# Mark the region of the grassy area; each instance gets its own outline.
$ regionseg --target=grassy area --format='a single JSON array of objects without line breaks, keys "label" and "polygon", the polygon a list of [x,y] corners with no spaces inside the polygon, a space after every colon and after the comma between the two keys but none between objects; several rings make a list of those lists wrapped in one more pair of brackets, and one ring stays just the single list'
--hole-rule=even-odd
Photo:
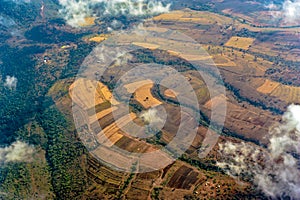
[{"label": "grassy area", "polygon": [[229,40],[225,45],[225,46],[237,48],[245,50],[248,50],[251,46],[253,43],[255,39],[253,38],[249,38],[233,36]]}]

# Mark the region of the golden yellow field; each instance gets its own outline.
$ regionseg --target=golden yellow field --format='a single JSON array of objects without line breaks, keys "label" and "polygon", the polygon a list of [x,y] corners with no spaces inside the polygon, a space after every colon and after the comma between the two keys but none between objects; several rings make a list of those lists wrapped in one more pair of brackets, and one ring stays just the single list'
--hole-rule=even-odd
[{"label": "golden yellow field", "polygon": [[184,21],[197,23],[206,24],[214,24],[212,23],[223,24],[230,23],[231,21],[231,19],[227,17],[221,16],[217,14],[209,12],[204,11],[200,12],[197,11],[197,12],[187,9],[185,11],[185,15],[181,17],[180,21]]},{"label": "golden yellow field", "polygon": [[119,103],[113,96],[111,92],[110,91],[107,86],[100,82],[99,81],[99,85],[100,91],[103,95],[105,99],[109,101],[112,105],[118,105]]},{"label": "golden yellow field", "polygon": [[280,84],[280,86],[275,89],[271,94],[271,96],[275,96],[285,101],[285,102],[292,103],[300,103],[300,87],[289,86]]},{"label": "golden yellow field", "polygon": [[147,109],[161,104],[163,103],[161,102],[152,95],[151,90],[154,84],[152,83],[148,84],[147,84],[137,89],[135,93],[135,98],[143,107]]},{"label": "golden yellow field", "polygon": [[153,18],[153,20],[157,21],[160,20],[179,20],[184,14],[184,12],[182,11],[174,11],[174,12],[162,14]]},{"label": "golden yellow field", "polygon": [[132,44],[136,45],[137,46],[138,46],[152,50],[158,49],[159,47],[159,45],[148,43],[133,42]]},{"label": "golden yellow field", "polygon": [[[98,140],[101,144],[105,144],[107,146],[111,146],[115,144],[117,142],[124,136],[122,130],[121,132],[121,128],[128,124],[131,121],[137,117],[136,114],[132,113],[129,114],[124,116],[119,119],[118,119],[113,123],[106,127],[99,133],[97,134]],[[109,139],[110,141],[107,140]]]},{"label": "golden yellow field", "polygon": [[171,98],[177,98],[175,97],[179,94],[174,91],[170,89],[166,89],[168,90],[165,90],[164,95]]},{"label": "golden yellow field", "polygon": [[75,102],[83,108],[88,109],[93,107],[106,101],[106,99],[99,88],[103,87],[102,83],[86,79],[82,78],[78,79],[70,86],[69,91],[71,97],[74,102]]},{"label": "golden yellow field", "polygon": [[199,44],[192,41],[188,42],[183,42],[179,40],[174,39],[174,40],[167,39],[162,37],[150,37],[144,38],[144,36],[137,35],[131,36],[127,35],[123,35],[118,38],[115,39],[122,43],[129,43],[140,46],[145,48],[154,49],[159,48],[159,49],[167,51],[172,54],[176,55],[181,54],[179,55],[185,59],[192,60],[205,60],[209,58],[209,55],[202,49],[202,45]]},{"label": "golden yellow field", "polygon": [[222,103],[228,99],[225,95],[221,94],[221,95],[214,97],[205,103],[204,106],[205,108],[210,109],[211,109],[213,104],[215,107],[221,103]]},{"label": "golden yellow field", "polygon": [[184,22],[189,22],[203,24],[209,24],[207,19],[203,18],[191,18],[183,17],[178,20]]},{"label": "golden yellow field", "polygon": [[234,36],[229,39],[229,40],[225,45],[225,46],[238,48],[241,49],[248,50],[249,48],[253,43],[255,39],[253,38],[240,37]]},{"label": "golden yellow field", "polygon": [[101,42],[107,39],[107,36],[103,35],[98,35],[100,36],[96,36],[89,39],[89,41],[94,42],[100,43]]},{"label": "golden yellow field", "polygon": [[191,61],[199,61],[208,60],[212,58],[212,57],[207,55],[206,57],[206,55],[200,56],[201,55],[186,54],[180,54],[179,56],[184,59]]},{"label": "golden yellow field", "polygon": [[265,94],[269,94],[273,92],[280,84],[280,83],[269,80],[265,80],[265,83],[261,86],[258,88],[257,87],[257,91],[262,93]]},{"label": "golden yellow field", "polygon": [[118,107],[114,106],[99,112],[89,117],[89,121],[91,125],[92,124],[94,123],[100,119],[108,115],[117,109],[117,108]]},{"label": "golden yellow field", "polygon": [[269,80],[265,80],[265,83],[256,90],[264,94],[268,94],[271,96],[277,97],[278,98],[288,103],[300,103],[300,87],[299,87],[284,85],[278,82],[276,82]]},{"label": "golden yellow field", "polygon": [[149,79],[150,80],[145,80],[139,81],[125,85],[124,87],[126,88],[127,92],[131,94],[135,92],[141,85],[152,84],[153,84],[153,81]]},{"label": "golden yellow field", "polygon": [[117,124],[113,123],[111,124],[99,133],[97,134],[98,140],[98,142],[102,144],[102,145],[109,146],[109,147],[113,145],[120,139],[124,136],[123,135],[119,133],[120,129]]},{"label": "golden yellow field", "polygon": [[113,105],[117,105],[120,103],[114,99],[111,92],[109,90],[107,86],[100,82],[95,81],[82,78],[81,78],[79,79],[78,79],[71,85],[69,89],[69,93],[73,101],[86,110],[92,108],[105,102],[108,102]]},{"label": "golden yellow field", "polygon": [[[211,24],[216,23],[221,25],[224,24],[228,24],[233,23],[233,22],[232,18],[224,16],[219,14],[206,11],[193,11],[189,9],[185,9],[185,10],[178,11],[174,11],[154,17],[153,20],[157,21],[159,20],[170,21],[174,21],[191,22],[205,24]],[[251,26],[250,24],[242,23],[237,20],[235,22],[234,20],[235,26],[235,28],[238,30],[245,28],[249,30],[254,32],[267,31],[285,31],[293,33],[297,32],[299,28],[291,26],[292,27],[267,27]],[[245,15],[241,15],[238,17],[248,20],[249,22],[253,21],[251,17],[245,17]],[[234,14],[236,16],[240,15],[238,13],[232,13],[231,10],[224,10],[221,12]]]},{"label": "golden yellow field", "polygon": [[96,17],[86,17],[83,22],[81,22],[80,21],[79,26],[83,26],[82,27],[95,25],[95,21]]},{"label": "golden yellow field", "polygon": [[168,30],[168,29],[160,27],[145,27],[146,30],[151,31],[162,33],[169,31]]},{"label": "golden yellow field", "polygon": [[186,10],[177,11],[173,11],[169,13],[162,14],[153,18],[153,20],[157,21],[161,20],[166,21],[177,21],[194,23],[201,24],[209,24],[216,23],[220,24],[229,23],[232,21],[231,19],[227,17],[221,16],[220,15],[208,12],[196,12],[189,9],[184,9]]}]

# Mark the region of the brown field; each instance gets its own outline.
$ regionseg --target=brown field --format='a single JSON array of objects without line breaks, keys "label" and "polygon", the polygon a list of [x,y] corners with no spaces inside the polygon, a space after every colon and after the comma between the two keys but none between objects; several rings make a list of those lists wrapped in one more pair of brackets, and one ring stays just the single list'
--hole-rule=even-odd
[{"label": "brown field", "polygon": [[[245,49],[249,49],[249,45],[251,45],[250,51],[263,52],[268,55],[275,56],[279,56],[285,59],[296,61],[300,57],[297,51],[291,51],[291,48],[285,48],[289,45],[297,46],[298,44],[293,44],[298,37],[299,28],[295,27],[276,28],[270,27],[255,27],[248,24],[243,23],[238,20],[234,20],[228,17],[209,12],[197,11],[193,11],[186,9],[183,16],[182,15],[183,20],[171,21],[165,20],[169,23],[164,24],[164,19],[160,22],[164,27],[183,31],[191,34],[192,36],[205,44],[209,42],[214,44],[227,43],[229,38],[227,38],[228,34],[221,35],[218,31],[220,31],[220,27],[227,29],[223,33],[233,29],[233,27],[238,31],[244,29],[248,29],[249,31],[256,32],[267,33],[278,32],[278,41],[282,41],[282,44],[275,43],[271,41],[266,41],[262,42],[259,40],[252,41],[251,42],[252,38],[247,38],[246,40],[250,40],[245,43],[245,39],[243,42],[239,42],[233,46],[238,48]],[[193,27],[194,21],[199,21],[200,18],[202,23],[198,23],[200,28],[198,29]],[[283,38],[288,38],[295,38],[288,42]],[[233,25],[225,28],[224,24]],[[188,23],[185,23],[186,20],[192,21]],[[210,25],[208,27],[203,25]]]},{"label": "brown field", "polygon": [[219,175],[215,173],[211,172],[212,173],[208,172],[204,175],[206,175],[196,187],[195,191],[194,191],[197,195],[198,196],[202,197],[206,197],[206,199],[219,199],[220,196],[222,200],[223,199],[232,199],[233,195],[234,196],[240,195],[236,192],[238,191],[242,191],[246,189],[249,185],[246,183],[239,181],[239,182],[232,178],[229,178],[225,175]]},{"label": "brown field", "polygon": [[[201,20],[201,24],[212,24],[216,23],[218,25],[230,24],[233,22],[232,18],[221,15],[216,13],[205,11],[195,11],[188,9],[184,9],[186,10],[177,11],[173,11],[169,13],[160,15],[156,17],[154,17],[154,20],[159,21],[157,20],[168,21],[174,21],[184,19],[181,21],[186,21],[191,22],[188,20],[197,21]],[[287,31],[294,32],[298,30],[298,28],[296,27],[280,27],[276,28],[270,27],[266,27],[252,26],[249,24],[242,23],[236,20],[235,23],[236,28],[239,30],[243,28],[246,28],[254,32],[265,31]],[[250,22],[254,22],[252,17],[247,16],[247,19],[245,18],[245,15],[240,14],[231,12],[231,10],[227,9],[228,10],[224,9],[223,12],[225,13],[229,13],[235,15],[240,18],[246,19]],[[264,14],[262,11],[261,13],[257,13],[260,15],[260,14]]]},{"label": "brown field", "polygon": [[258,88],[262,86],[266,81],[266,79],[264,78],[252,78],[254,79],[250,79],[251,86],[253,86],[253,88]]},{"label": "brown field", "polygon": [[[257,77],[255,81],[249,78],[254,75],[257,76],[264,76],[267,69],[273,67],[271,62],[258,57],[258,58],[248,53],[244,53],[237,50],[234,50],[228,47],[215,46],[209,45],[203,47],[210,53],[215,64],[222,70],[227,70],[225,76],[230,75],[230,80],[236,79],[240,76],[249,76],[247,85],[252,85],[255,89],[259,86],[256,85],[261,83],[262,86],[261,81],[257,82],[258,78]],[[241,82],[240,84],[245,84],[245,82]]]},{"label": "brown field", "polygon": [[[223,53],[221,54],[212,53],[213,55],[213,59],[217,66],[224,67],[227,65],[235,66],[236,67],[230,69],[230,70],[239,74],[247,74],[252,75],[254,74],[258,76],[263,76],[268,68],[272,67],[272,62],[265,60],[261,58],[256,58],[256,61],[254,56],[248,53],[243,53],[239,51],[228,48],[230,47],[225,47]],[[217,51],[221,49],[223,47],[217,46],[213,47],[211,47],[212,51]],[[225,59],[229,62],[226,62],[224,66],[218,65],[221,61],[222,60],[223,60]]]},{"label": "brown field", "polygon": [[[293,34],[288,32],[286,33],[282,33],[282,36],[277,40],[282,40],[281,43],[275,43],[270,40],[268,41],[269,40],[262,42],[254,42],[254,43],[250,49],[251,51],[260,53],[263,52],[267,55],[274,56],[279,56],[284,59],[293,61],[297,62],[300,58],[299,53],[300,49],[296,41],[295,44],[292,40],[291,42],[286,42],[283,40],[287,37],[293,38],[297,38],[300,37],[296,34]],[[291,45],[293,42],[296,48],[287,48],[287,45]]]},{"label": "brown field", "polygon": [[[103,130],[97,135],[98,139],[97,140],[101,145],[105,145],[106,147],[110,147],[112,146],[122,138],[124,136],[119,131],[119,127],[115,124],[113,124],[108,127],[107,127]],[[109,132],[110,131],[112,132]]]},{"label": "brown field", "polygon": [[154,181],[160,178],[161,174],[161,172],[159,171],[153,171],[155,172],[145,173],[140,173],[135,176],[131,183],[131,186],[125,196],[126,199],[141,199],[139,200],[149,199],[150,197],[151,190],[153,189]]},{"label": "brown field", "polygon": [[[246,137],[247,138],[253,138],[263,142],[265,141],[264,136],[264,135],[268,133],[269,129],[270,126],[275,123],[276,116],[272,115],[272,113],[266,112],[264,112],[259,109],[252,106],[248,108],[245,108],[235,104],[228,102],[227,103],[227,113],[225,123],[225,127],[226,127],[235,132]],[[259,134],[256,133],[261,133]]]},{"label": "brown field", "polygon": [[[112,170],[100,164],[99,165],[99,161],[92,157],[90,157],[86,160],[88,161],[87,166],[89,167],[85,170],[87,170],[87,174],[89,177],[90,182],[91,180],[91,185],[89,189],[86,191],[88,197],[93,196],[98,196],[98,197],[107,195],[109,193],[114,192],[114,193],[119,190],[120,185],[122,185],[125,179],[127,179],[128,174]],[[101,185],[101,187],[98,186]]]},{"label": "brown field", "polygon": [[[117,142],[123,137],[123,133],[121,130],[123,126],[124,126],[134,119],[137,116],[133,113],[128,114],[130,115],[126,115],[119,119],[118,119],[113,123],[104,128],[101,132],[97,134],[98,140],[101,144],[105,144],[109,146],[111,146],[115,144]],[[107,143],[107,139],[111,140],[109,141],[111,142]]]},{"label": "brown field", "polygon": [[[203,81],[201,76],[196,72],[191,71],[187,71],[185,74],[185,76],[189,82],[193,89],[193,93],[194,91],[196,95],[200,104],[202,104],[208,100],[209,98],[210,100],[210,95],[207,87],[204,81]],[[186,89],[179,86],[178,85],[179,91],[186,91]]]},{"label": "brown field", "polygon": [[[235,18],[240,19],[240,21],[245,20],[247,21],[247,25],[251,25],[250,24],[254,27],[268,26],[272,26],[275,23],[280,28],[297,26],[298,25],[296,21],[288,20],[283,20],[283,17],[282,12],[278,11],[272,11],[270,10],[266,11],[262,10],[252,11],[251,13],[245,12],[247,13],[242,13],[245,11],[237,11],[230,8],[226,8],[228,9],[223,9],[222,12],[228,14],[232,15]],[[276,14],[277,18],[274,22],[274,17]]]},{"label": "brown field", "polygon": [[225,45],[225,46],[238,48],[241,49],[248,50],[249,48],[253,43],[255,39],[253,38],[249,38],[233,36],[229,40]]},{"label": "brown field", "polygon": [[[224,199],[231,199],[236,193],[241,194],[245,186],[238,185],[233,179],[220,173],[197,169],[186,163],[177,160],[178,165],[170,166],[162,178],[159,174],[150,178],[142,178],[138,175],[134,175],[122,193],[122,198],[135,199],[150,199],[154,187],[163,188],[159,195],[159,199],[184,199],[184,195],[188,194],[201,199],[217,199],[220,192],[224,197]],[[190,74],[187,78],[195,89],[199,98],[203,98],[204,108],[210,109],[213,104],[219,104],[224,98],[229,102],[228,109],[227,119],[225,127],[236,133],[243,133],[243,136],[251,138],[256,137],[258,132],[262,136],[267,134],[269,125],[273,123],[274,116],[269,116],[268,112],[251,106],[245,102],[236,102],[232,93],[228,92],[228,97],[220,96],[215,97],[210,100],[207,90],[200,78]],[[218,47],[223,53],[217,52],[210,53],[224,76],[224,81],[235,84],[244,82],[245,85],[249,85],[255,90],[264,84],[264,78],[260,78],[259,82],[251,83],[258,77],[263,77],[265,69],[270,65],[264,60],[259,58],[254,62],[254,56],[247,53],[243,55],[236,50],[231,53],[231,48],[218,46],[213,41],[210,45],[215,51]],[[126,116],[124,118],[120,117],[120,127],[115,123],[111,111],[118,108],[114,107],[105,109],[90,117],[90,122],[105,124],[103,134],[113,144],[121,148],[130,152],[147,152],[155,149],[155,146],[136,139],[119,130],[134,118]],[[119,192],[128,176],[124,175],[120,175],[116,172],[97,165],[93,163],[89,170],[89,175],[97,185],[95,191],[102,191],[101,194],[115,194]],[[145,43],[141,42],[135,44],[147,48],[152,48],[161,47],[166,48],[170,45],[171,49],[179,49],[184,52],[181,56],[189,60],[210,59],[204,56],[199,58],[195,52],[199,46],[194,45],[184,44],[179,41],[174,40],[174,43],[164,44],[165,40],[158,38],[150,38]],[[135,98],[146,108],[150,106],[163,103],[153,97],[150,90],[153,86],[153,82],[147,81],[130,84],[125,87],[129,93],[135,93]],[[227,19],[225,17],[205,12],[197,13],[186,12],[177,20],[177,16],[173,16],[173,20],[182,23],[189,21],[196,23],[218,24]],[[162,135],[163,141],[171,141],[174,137],[181,117],[189,124],[189,116],[179,116],[176,112],[180,113],[176,106],[166,105],[169,116],[167,125],[163,131]],[[124,156],[105,147],[100,147],[92,153],[105,155],[104,160],[118,166],[124,163],[129,163],[133,164],[134,160],[130,157]],[[286,96],[290,99],[295,99],[299,94],[299,90],[295,87],[286,88],[280,85],[271,92],[270,95]],[[107,88],[100,86],[96,86],[96,91],[104,102],[96,104],[101,106],[106,101],[112,102],[111,94]],[[200,148],[207,129],[202,127],[193,143],[193,155],[197,153],[197,149]],[[164,91],[166,96],[175,97],[178,95],[171,91]],[[106,199],[106,197],[112,199],[119,199],[116,197],[109,196],[101,197],[97,198]],[[107,139],[100,136],[100,140],[107,144]],[[143,105],[148,96],[149,105]],[[82,90],[88,90],[90,86],[84,86]],[[87,92],[83,91],[81,96],[85,96]],[[86,102],[76,97],[79,102]],[[253,78],[247,75],[253,74]],[[269,89],[266,86],[263,91]],[[139,87],[144,83],[146,85]],[[233,20],[229,19],[229,23]],[[163,31],[163,29],[156,32]]]},{"label": "brown field", "polygon": [[199,173],[194,171],[193,169],[183,165],[178,169],[170,179],[167,185],[169,187],[179,189],[184,189],[188,190],[198,181],[198,177]]},{"label": "brown field", "polygon": [[233,14],[237,16],[240,16],[238,17],[242,16],[244,16],[240,18],[242,18],[248,21],[251,21],[253,19],[249,16],[246,16],[239,13],[235,13],[231,10],[233,9],[226,9],[222,10],[223,13],[232,15]]},{"label": "brown field", "polygon": [[110,114],[118,108],[116,107],[111,107],[107,109],[106,109],[91,116],[89,116],[89,120],[90,124],[92,124],[96,122],[100,119],[108,115],[109,114]]},{"label": "brown field", "polygon": [[237,65],[236,63],[232,61],[230,57],[223,55],[224,56],[220,55],[213,55],[213,57],[212,58],[216,66],[225,67],[236,67]]},{"label": "brown field", "polygon": [[137,140],[126,136],[125,136],[120,140],[115,144],[115,145],[122,149],[123,149],[129,152],[140,153],[150,152],[155,150],[155,149],[152,145],[145,143],[147,142]]},{"label": "brown field", "polygon": [[[198,186],[200,186],[207,178],[204,174],[202,170],[201,171],[196,169],[196,168],[184,163],[185,162],[177,161],[174,164],[164,169],[162,177],[162,185],[165,185],[161,191],[159,196],[160,198],[158,199],[168,199],[172,200],[179,199],[184,199],[185,194],[191,194],[189,193],[199,189]],[[205,196],[201,196],[197,195],[198,198],[204,199]]]},{"label": "brown field", "polygon": [[178,55],[183,58],[189,60],[206,60],[210,58],[210,56],[203,50],[201,45],[197,43],[191,42],[183,42],[179,40],[175,40],[171,41],[168,39],[156,37],[147,37],[147,43],[143,42],[145,40],[142,36],[136,35],[135,35],[131,37],[126,35],[125,36],[119,37],[118,40],[121,43],[130,43],[138,45],[145,48],[150,48],[154,49],[159,47],[159,49],[167,51],[174,55]]},{"label": "brown field", "polygon": [[[276,115],[275,116],[271,113],[266,111],[262,111],[262,110],[251,105],[243,106],[236,103],[232,102],[232,98],[229,96],[216,96],[204,104],[204,108],[209,110],[208,111],[204,111],[207,115],[211,114],[210,110],[213,105],[217,111],[220,105],[222,106],[221,102],[226,100],[227,109],[225,123],[225,127],[234,132],[244,136],[247,138],[252,138],[260,141],[265,143],[264,135],[268,133],[270,126],[278,119]],[[219,116],[216,116],[218,120]]]},{"label": "brown field", "polygon": [[[187,113],[180,110],[180,107],[178,106],[168,104],[164,106],[168,114],[167,119],[165,123],[165,125],[162,129],[162,135],[161,140],[167,144],[174,139],[174,135],[175,137],[179,128],[179,127],[183,125],[188,129],[187,132],[192,132],[196,133],[198,128],[198,124],[195,122],[194,118]],[[193,134],[189,135],[187,135],[180,141],[183,142],[188,140],[192,140],[188,142],[193,142]]]},{"label": "brown field", "polygon": [[257,91],[262,93],[265,94],[269,94],[273,92],[280,84],[280,83],[272,81],[267,79],[263,85],[258,88],[257,87]]},{"label": "brown field", "polygon": [[137,200],[141,200],[148,199],[150,194],[150,191],[148,190],[146,190],[139,188],[133,184],[132,187],[131,186],[129,190],[126,194],[125,197],[126,199]]}]

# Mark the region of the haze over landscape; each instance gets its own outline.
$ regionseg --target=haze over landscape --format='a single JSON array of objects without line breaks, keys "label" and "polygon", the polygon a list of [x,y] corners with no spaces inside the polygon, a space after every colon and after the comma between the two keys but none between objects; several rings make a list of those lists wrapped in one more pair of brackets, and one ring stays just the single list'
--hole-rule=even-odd
[{"label": "haze over landscape", "polygon": [[0,0],[0,195],[0,199],[156,199],[300,199],[300,0],[193,0],[26,0]]}]

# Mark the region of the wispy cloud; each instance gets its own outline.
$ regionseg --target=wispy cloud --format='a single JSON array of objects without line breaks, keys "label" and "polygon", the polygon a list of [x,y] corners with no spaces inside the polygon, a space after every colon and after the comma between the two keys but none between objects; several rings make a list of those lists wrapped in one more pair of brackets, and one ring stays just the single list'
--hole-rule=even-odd
[{"label": "wispy cloud", "polygon": [[158,115],[158,111],[154,108],[152,108],[146,111],[141,114],[141,118],[146,122],[152,124],[158,123],[163,121]]},{"label": "wispy cloud", "polygon": [[299,23],[300,21],[300,0],[285,0],[281,5],[277,4],[275,4],[272,2],[265,6],[272,12],[274,18],[278,19],[281,18],[287,23]]},{"label": "wispy cloud", "polygon": [[300,160],[299,162],[300,150],[300,106],[296,105],[292,105],[288,107],[287,112],[283,115],[281,124],[271,129],[269,135],[269,144],[267,150],[249,143],[236,143],[228,142],[219,146],[224,161],[217,163],[222,168],[229,174],[235,177],[245,177],[251,180],[268,196],[274,198],[284,198],[288,197],[292,199],[299,199],[300,195],[300,172],[299,168]]},{"label": "wispy cloud", "polygon": [[300,0],[296,0],[292,1],[290,0],[286,0],[283,4],[283,13],[286,21],[289,22],[300,22]]},{"label": "wispy cloud", "polygon": [[68,24],[74,27],[78,27],[81,24],[85,22],[85,17],[96,17],[100,18],[106,16],[142,16],[153,15],[168,12],[170,8],[170,4],[165,5],[161,2],[154,0],[93,0],[59,0],[59,2],[62,7],[60,11]]},{"label": "wispy cloud", "polygon": [[5,81],[4,86],[9,88],[10,89],[16,89],[18,80],[17,79],[16,77],[12,76],[6,76],[6,77]]},{"label": "wispy cloud", "polygon": [[32,158],[35,152],[35,148],[34,147],[29,145],[26,143],[20,141],[16,141],[9,146],[8,147],[0,148],[0,163],[20,162],[28,162],[32,161]]}]

